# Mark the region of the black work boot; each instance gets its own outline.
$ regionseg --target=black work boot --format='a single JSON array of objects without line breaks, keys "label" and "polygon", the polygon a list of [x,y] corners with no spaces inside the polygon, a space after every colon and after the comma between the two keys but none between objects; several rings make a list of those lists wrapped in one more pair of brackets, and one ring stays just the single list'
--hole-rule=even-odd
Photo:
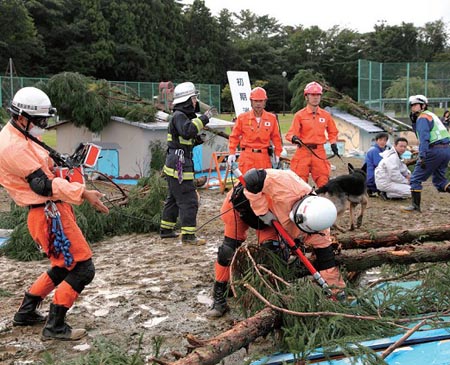
[{"label": "black work boot", "polygon": [[211,309],[205,313],[206,317],[213,318],[217,318],[221,317],[229,310],[229,306],[227,305],[226,298],[226,294],[228,283],[224,282],[215,281],[214,286],[214,292],[213,297],[214,301],[213,305]]},{"label": "black work boot", "polygon": [[407,212],[421,212],[420,208],[421,200],[421,192],[419,191],[413,191],[411,192],[412,198],[412,203],[411,205],[406,207],[402,207],[402,211]]},{"label": "black work boot", "polygon": [[42,332],[41,339],[43,341],[52,340],[75,341],[80,339],[84,337],[88,332],[84,329],[72,329],[65,321],[65,317],[67,312],[69,308],[60,305],[56,305],[52,303],[50,306],[49,316],[45,325]]},{"label": "black work boot", "polygon": [[176,238],[180,235],[173,230],[171,229],[161,229],[160,232],[160,236],[162,239],[169,238]]},{"label": "black work boot", "polygon": [[24,299],[20,307],[14,316],[13,321],[13,326],[30,326],[42,323],[46,321],[46,317],[36,310],[40,305],[43,299],[39,296],[33,295],[25,291]]},{"label": "black work boot", "polygon": [[195,234],[182,234],[182,243],[185,244],[193,245],[197,246],[204,245],[206,244],[206,240],[202,238],[198,238]]}]

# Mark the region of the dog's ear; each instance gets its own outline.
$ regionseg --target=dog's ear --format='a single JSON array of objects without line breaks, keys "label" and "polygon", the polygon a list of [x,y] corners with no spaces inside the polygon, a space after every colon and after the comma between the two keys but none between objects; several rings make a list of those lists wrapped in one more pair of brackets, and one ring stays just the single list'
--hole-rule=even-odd
[{"label": "dog's ear", "polygon": [[367,172],[367,163],[363,163],[365,164],[361,167],[361,171],[362,169],[366,174]]},{"label": "dog's ear", "polygon": [[350,174],[354,172],[355,169],[354,168],[352,164],[350,163],[348,163],[348,170]]}]

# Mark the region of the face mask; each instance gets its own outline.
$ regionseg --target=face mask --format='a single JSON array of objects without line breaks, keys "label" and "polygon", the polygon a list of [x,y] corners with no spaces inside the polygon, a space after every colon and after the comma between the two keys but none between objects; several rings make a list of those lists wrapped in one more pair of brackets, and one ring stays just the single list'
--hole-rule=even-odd
[{"label": "face mask", "polygon": [[29,131],[30,134],[35,137],[41,136],[45,131],[45,129],[40,128],[36,126],[33,126]]}]

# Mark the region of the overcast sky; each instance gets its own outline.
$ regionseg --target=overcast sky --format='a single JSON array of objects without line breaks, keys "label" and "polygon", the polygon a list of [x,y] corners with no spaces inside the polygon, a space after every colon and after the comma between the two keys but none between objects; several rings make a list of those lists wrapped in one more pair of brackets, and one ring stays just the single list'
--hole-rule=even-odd
[{"label": "overcast sky", "polygon": [[[374,0],[370,1],[364,0],[324,0],[312,1],[290,0],[205,0],[205,4],[214,16],[218,15],[221,9],[226,8],[233,12],[238,12],[243,9],[248,9],[259,16],[268,15],[278,20],[281,24],[295,26],[302,25],[306,27],[316,25],[323,30],[327,30],[336,24],[343,28],[349,28],[361,33],[373,31],[375,25],[385,21],[387,25],[399,25],[403,22],[412,23],[416,26],[424,26],[425,23],[442,19],[447,25],[447,32],[450,28],[450,0]],[[191,4],[193,0],[183,0],[187,4]]]}]

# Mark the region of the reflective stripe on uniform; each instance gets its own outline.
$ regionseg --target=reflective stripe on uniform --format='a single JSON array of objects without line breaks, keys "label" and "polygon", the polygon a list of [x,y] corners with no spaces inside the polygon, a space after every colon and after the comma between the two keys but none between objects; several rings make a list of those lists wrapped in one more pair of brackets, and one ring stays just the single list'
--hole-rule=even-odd
[{"label": "reflective stripe on uniform", "polygon": [[[165,166],[163,168],[163,172],[168,176],[178,179],[178,172],[176,169]],[[183,178],[183,180],[194,180],[194,172],[183,172],[182,176]]]},{"label": "reflective stripe on uniform", "polygon": [[161,220],[160,224],[160,228],[163,229],[173,230],[174,229],[176,224],[175,222],[171,222],[163,220]]},{"label": "reflective stripe on uniform", "polygon": [[184,234],[195,234],[196,232],[196,227],[181,227],[181,233]]},{"label": "reflective stripe on uniform", "polygon": [[[191,139],[184,139],[183,137],[179,136],[178,138],[178,142],[182,145],[192,146],[193,144],[193,140]],[[173,137],[171,133],[168,133],[167,136],[167,142],[173,142]]]},{"label": "reflective stripe on uniform", "polygon": [[193,144],[193,140],[191,139],[184,139],[183,137],[179,136],[179,142],[181,145],[185,145],[192,146]]},{"label": "reflective stripe on uniform", "polygon": [[192,119],[192,122],[196,127],[199,133],[203,128],[203,122],[198,118],[194,118],[196,119]]}]

